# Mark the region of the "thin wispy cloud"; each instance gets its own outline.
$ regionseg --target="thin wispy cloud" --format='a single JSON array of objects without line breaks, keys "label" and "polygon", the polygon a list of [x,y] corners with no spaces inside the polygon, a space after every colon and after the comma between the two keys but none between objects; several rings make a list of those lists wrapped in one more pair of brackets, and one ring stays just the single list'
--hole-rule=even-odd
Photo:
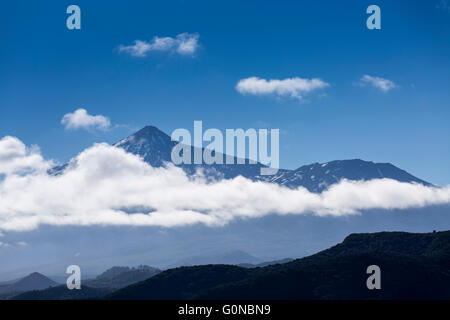
[{"label": "thin wispy cloud", "polygon": [[20,241],[14,244],[10,243],[8,243],[0,241],[0,249],[3,248],[23,247],[25,247],[29,246],[28,242]]},{"label": "thin wispy cloud", "polygon": [[0,248],[6,248],[12,246],[10,244],[6,243],[0,241]]},{"label": "thin wispy cloud", "polygon": [[372,76],[368,75],[364,75],[360,80],[360,85],[364,86],[369,85],[370,85],[384,92],[387,92],[396,87],[398,86],[391,80],[379,77]]},{"label": "thin wispy cloud", "polygon": [[436,6],[436,8],[444,11],[450,13],[450,1],[446,0],[438,0],[438,2]]},{"label": "thin wispy cloud", "polygon": [[[105,144],[96,144],[82,152],[72,160],[64,173],[56,176],[48,175],[44,169],[50,165],[46,160],[36,164],[35,170],[31,173],[18,175],[15,170],[7,170],[5,179],[0,182],[0,231],[23,231],[36,229],[41,225],[63,226],[122,225],[171,227],[204,224],[208,226],[221,226],[237,219],[256,218],[272,214],[283,215],[312,213],[319,216],[343,216],[357,214],[362,210],[373,209],[402,209],[450,203],[450,187],[439,188],[387,179],[378,179],[366,181],[341,181],[320,194],[312,193],[302,187],[291,189],[271,183],[257,182],[242,177],[211,181],[199,174],[194,177],[187,176],[183,170],[172,165],[159,168],[151,167],[138,156],[126,152],[122,149]],[[17,156],[15,163],[24,163],[32,155],[20,152],[10,153]],[[16,138],[19,151],[26,147]],[[4,168],[0,165],[0,174]]]},{"label": "thin wispy cloud", "polygon": [[242,94],[259,95],[272,95],[280,97],[285,97],[285,96],[301,100],[305,95],[314,91],[328,87],[328,83],[318,78],[308,79],[298,77],[282,79],[266,79],[255,77],[251,77],[242,79],[237,83],[236,88],[237,91]]},{"label": "thin wispy cloud", "polygon": [[76,110],[72,113],[68,113],[64,115],[61,121],[61,124],[64,125],[66,130],[75,130],[79,129],[92,130],[94,129],[99,130],[108,130],[111,126],[110,120],[106,117],[102,115],[90,115],[86,109],[81,108]]},{"label": "thin wispy cloud", "polygon": [[199,47],[199,34],[195,33],[181,33],[174,37],[160,37],[156,36],[150,41],[137,40],[131,45],[120,45],[118,48],[119,52],[128,54],[135,57],[146,57],[149,52],[167,52],[187,56],[193,56]]}]

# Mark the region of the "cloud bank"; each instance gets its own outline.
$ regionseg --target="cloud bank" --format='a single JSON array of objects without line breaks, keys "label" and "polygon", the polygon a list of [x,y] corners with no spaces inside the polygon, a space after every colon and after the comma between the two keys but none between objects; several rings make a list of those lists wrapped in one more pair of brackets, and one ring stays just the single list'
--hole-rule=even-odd
[{"label": "cloud bank", "polygon": [[152,41],[148,41],[136,40],[133,45],[127,45],[129,46],[121,45],[118,47],[119,52],[123,52],[135,57],[146,57],[148,53],[153,51],[166,52],[176,53],[182,55],[193,55],[199,47],[198,38],[199,40],[199,35],[196,33],[191,34],[189,33],[182,33],[173,38],[171,37],[161,37],[155,36]]},{"label": "cloud bank", "polygon": [[65,127],[66,130],[87,129],[87,130],[94,129],[101,130],[105,130],[109,129],[111,125],[110,120],[106,117],[102,115],[92,115],[88,114],[87,110],[80,108],[72,113],[68,113],[63,116],[61,122]]},{"label": "cloud bank", "polygon": [[[70,225],[84,226],[99,225],[121,225],[175,227],[201,223],[210,226],[221,226],[235,219],[257,218],[270,214],[284,215],[312,213],[319,216],[341,216],[355,214],[366,209],[400,209],[450,203],[450,187],[438,188],[386,179],[366,181],[341,181],[320,194],[311,193],[304,188],[290,189],[270,183],[256,182],[240,177],[228,180],[212,181],[206,180],[201,173],[189,178],[181,169],[171,165],[160,168],[152,168],[140,158],[121,149],[105,144],[97,144],[85,150],[72,160],[64,173],[57,176],[49,176],[45,170],[52,164],[34,153],[24,151],[25,146],[17,138],[5,137],[0,140],[0,159],[9,159],[13,164],[0,167],[0,172],[4,177],[0,182],[0,231],[20,231],[33,230],[44,224],[57,226]],[[24,163],[35,169],[20,173]],[[35,157],[32,162],[29,157]]]},{"label": "cloud bank", "polygon": [[270,79],[268,80],[256,77],[250,77],[245,79],[241,79],[236,86],[236,90],[241,94],[264,95],[275,95],[280,97],[287,96],[292,98],[301,99],[306,94],[316,90],[324,88],[329,86],[329,84],[318,78],[309,79],[305,79],[297,77],[278,80],[280,79]]},{"label": "cloud bank", "polygon": [[376,77],[368,75],[364,75],[360,80],[360,84],[364,86],[369,84],[380,90],[384,92],[387,92],[396,87],[398,86],[392,81],[391,80],[379,77]]}]

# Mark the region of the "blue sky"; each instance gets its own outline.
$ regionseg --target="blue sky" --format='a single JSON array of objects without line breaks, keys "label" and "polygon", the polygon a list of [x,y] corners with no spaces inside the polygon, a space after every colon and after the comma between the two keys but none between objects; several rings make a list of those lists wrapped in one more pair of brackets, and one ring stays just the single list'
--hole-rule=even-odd
[{"label": "blue sky", "polygon": [[[176,128],[192,128],[194,120],[202,120],[205,128],[246,128],[259,127],[280,128],[280,161],[283,168],[295,168],[308,163],[353,158],[392,163],[423,179],[442,185],[450,183],[450,125],[450,2],[436,1],[211,1],[75,1],[47,1],[43,2],[13,1],[3,4],[0,12],[2,48],[0,52],[0,136],[13,135],[30,144],[38,144],[45,156],[64,162],[94,142],[115,142],[147,124],[154,125],[169,134]],[[240,94],[235,88],[238,80],[256,76],[263,79],[320,78],[330,86],[306,95],[302,101],[288,96]],[[155,37],[173,37],[182,33],[199,34],[199,47],[193,55],[180,55],[173,52],[150,53],[145,57],[134,57],[118,50],[120,45],[130,45],[136,40],[150,41]],[[91,114],[108,116],[114,127],[107,131],[65,130],[61,122],[63,115],[83,107]],[[71,4],[80,5],[82,14],[82,30],[69,31],[66,27],[66,7]],[[359,86],[360,78],[365,74],[391,80],[397,85],[386,93],[371,85]],[[366,7],[375,3],[381,8],[382,30],[366,29]]]}]

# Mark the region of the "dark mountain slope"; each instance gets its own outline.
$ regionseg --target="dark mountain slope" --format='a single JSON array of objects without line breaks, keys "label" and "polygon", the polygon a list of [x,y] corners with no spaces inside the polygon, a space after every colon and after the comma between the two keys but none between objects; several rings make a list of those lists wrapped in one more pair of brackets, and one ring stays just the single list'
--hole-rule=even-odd
[{"label": "dark mountain slope", "polygon": [[[309,261],[297,266],[293,265],[264,270],[260,270],[245,280],[219,286],[198,294],[195,298],[206,299],[450,299],[450,276],[444,269],[437,266],[423,258],[393,253],[367,252],[365,253],[347,253],[337,257],[331,257],[325,260]],[[366,281],[369,275],[365,273],[367,267],[374,264],[381,268],[381,290],[367,290]]]},{"label": "dark mountain slope", "polygon": [[84,284],[89,287],[94,288],[121,288],[137,282],[145,280],[161,272],[159,269],[148,266],[140,266],[136,268],[124,267],[113,267],[104,272],[100,275],[94,279],[85,281]]},{"label": "dark mountain slope", "polygon": [[206,255],[193,256],[189,258],[181,260],[173,264],[172,267],[185,266],[203,265],[212,264],[220,264],[239,265],[243,263],[252,264],[259,263],[261,260],[241,250],[230,250],[223,252],[214,254]]},{"label": "dark mountain slope", "polygon": [[[340,244],[311,256],[293,261],[289,263],[261,268],[247,279],[237,283],[222,286],[199,295],[203,298],[227,298],[244,299],[250,297],[256,299],[267,299],[274,298],[271,292],[275,291],[280,299],[370,299],[374,298],[391,299],[433,299],[450,298],[450,231],[442,232],[419,234],[400,232],[385,232],[370,234],[353,234],[349,236]],[[368,276],[365,271],[368,266],[373,264],[380,266],[382,273],[382,290],[367,290],[365,282]]]},{"label": "dark mountain slope", "polygon": [[242,263],[238,264],[238,266],[248,268],[250,268],[265,267],[270,265],[281,264],[287,263],[292,261],[295,259],[289,258],[283,258],[285,259],[271,261],[267,261],[260,263],[256,264],[246,263]]},{"label": "dark mountain slope", "polygon": [[90,299],[94,298],[101,297],[112,291],[112,289],[100,288],[91,288],[87,286],[82,285],[81,289],[77,289],[69,290],[65,284],[60,286],[54,287],[44,290],[37,290],[25,292],[11,298],[13,300],[69,300],[86,299]]},{"label": "dark mountain slope", "polygon": [[165,271],[145,281],[124,288],[106,297],[108,299],[120,300],[139,299],[155,299],[159,300],[170,299],[189,299],[203,291],[221,284],[237,281],[247,278],[249,275],[249,269],[228,265],[204,265],[206,266],[186,267],[182,267]]},{"label": "dark mountain slope", "polygon": [[[399,232],[385,232],[373,234],[354,234],[349,236],[340,244],[311,256],[286,263],[251,269],[246,269],[233,266],[212,266],[188,267],[168,270],[152,278],[108,295],[107,299],[193,299],[197,298],[208,299],[450,299],[450,274],[449,270],[450,238],[450,231],[424,234],[414,234]],[[382,290],[368,290],[366,286],[367,275],[366,270],[369,265],[377,265],[381,267]]]},{"label": "dark mountain slope", "polygon": [[323,251],[310,257],[321,258],[325,258],[329,256],[337,256],[341,254],[356,252],[369,252],[373,251],[384,252],[390,252],[418,256],[422,256],[441,261],[440,259],[449,257],[441,262],[450,267],[450,231],[443,232],[423,233],[391,232],[384,232],[368,234],[352,234],[345,238],[343,242],[329,249]]}]

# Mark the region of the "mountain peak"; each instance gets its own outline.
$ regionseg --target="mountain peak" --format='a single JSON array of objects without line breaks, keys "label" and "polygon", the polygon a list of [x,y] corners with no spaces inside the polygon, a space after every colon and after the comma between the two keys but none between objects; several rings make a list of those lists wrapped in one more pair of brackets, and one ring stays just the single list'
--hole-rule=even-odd
[{"label": "mountain peak", "polygon": [[176,142],[172,141],[171,137],[156,127],[154,126],[148,125],[126,138],[121,140],[114,145],[115,147],[119,147],[128,152],[141,156],[146,162],[155,167],[158,167],[164,164],[164,162],[171,162],[171,151]]},{"label": "mountain peak", "polygon": [[59,284],[42,274],[37,272],[33,272],[11,285],[12,289],[11,290],[16,292],[20,292],[32,290],[39,290],[58,285]]},{"label": "mountain peak", "polygon": [[150,125],[147,125],[135,133],[134,136],[141,136],[156,135],[169,137],[166,133],[162,131],[158,128],[154,126]]},{"label": "mountain peak", "polygon": [[45,277],[45,276],[38,272],[34,272],[32,273],[25,277],[35,278],[40,277]]},{"label": "mountain peak", "polygon": [[16,282],[17,283],[25,281],[38,281],[43,280],[47,281],[48,280],[53,281],[49,279],[49,278],[42,274],[38,272],[33,272]]}]

